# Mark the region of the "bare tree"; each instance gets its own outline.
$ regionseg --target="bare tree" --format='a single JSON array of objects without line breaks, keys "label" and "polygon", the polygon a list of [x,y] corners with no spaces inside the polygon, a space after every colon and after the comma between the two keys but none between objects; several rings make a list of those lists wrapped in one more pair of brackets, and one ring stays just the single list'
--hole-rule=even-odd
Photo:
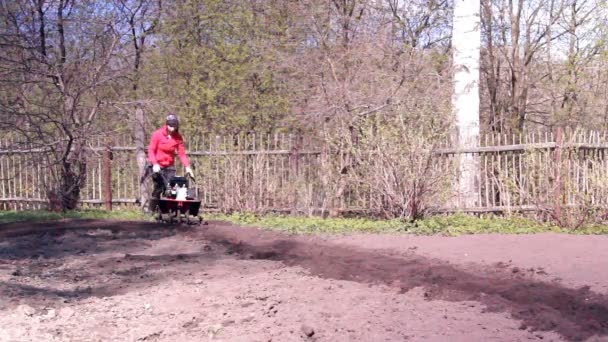
[{"label": "bare tree", "polygon": [[484,84],[487,95],[484,102],[488,115],[484,115],[486,126],[493,131],[509,133],[522,132],[531,112],[540,108],[529,100],[543,77],[538,72],[537,58],[550,43],[564,34],[564,30],[558,30],[556,24],[564,7],[564,0],[546,0],[534,2],[518,1],[495,1],[482,0],[482,17],[484,44],[482,70],[485,80]]},{"label": "bare tree", "polygon": [[44,186],[52,208],[66,210],[76,208],[80,195],[80,190],[86,180],[88,141],[102,133],[102,128],[96,124],[100,117],[107,117],[108,113],[104,109],[114,93],[110,85],[120,73],[120,67],[113,63],[121,39],[113,26],[114,20],[112,13],[93,11],[94,3],[67,0],[51,1],[40,0],[29,2],[2,2],[0,15],[4,28],[0,36],[3,52],[0,90],[4,95],[1,99],[2,117],[2,129],[13,132],[29,145],[46,150],[45,157],[49,182]]},{"label": "bare tree", "polygon": [[597,102],[604,102],[600,90],[590,84],[599,85],[602,78],[601,55],[606,47],[601,36],[605,11],[600,2],[593,0],[547,0],[530,2],[522,1],[484,1],[482,3],[482,17],[484,44],[482,61],[483,87],[482,115],[485,127],[497,132],[510,133],[522,132],[527,126],[552,128],[558,125],[574,127],[597,124],[603,107]]},{"label": "bare tree", "polygon": [[[136,157],[140,175],[144,174],[147,158],[146,148],[148,143],[146,130],[148,119],[145,104],[146,100],[141,90],[142,68],[144,61],[146,48],[151,36],[159,28],[162,11],[162,0],[117,0],[116,4],[121,17],[119,21],[127,23],[128,31],[127,36],[131,44],[127,56],[131,57],[131,71],[129,75],[131,86],[131,91],[126,93],[124,99],[126,106],[118,106],[129,111],[134,109],[134,114],[131,118],[132,136],[136,149]],[[145,206],[149,193],[148,182],[141,182],[139,198],[141,204]]]},{"label": "bare tree", "polygon": [[448,46],[449,44],[452,10],[453,4],[447,0],[418,0],[414,1],[392,0],[385,0],[394,20],[398,35],[404,46],[408,46],[414,49],[422,48],[425,49],[441,45]]},{"label": "bare tree", "polygon": [[588,95],[590,91],[583,93],[582,88],[589,87],[582,85],[592,80],[598,71],[596,61],[606,47],[597,33],[601,31],[601,17],[597,18],[597,12],[601,13],[600,4],[594,0],[572,0],[563,11],[564,26],[568,30],[564,37],[568,40],[568,49],[565,69],[560,78],[564,79],[565,86],[562,91],[562,95],[556,100],[560,101],[554,105],[556,118],[562,125],[576,128],[581,122],[588,121],[593,122],[593,112],[588,104],[591,99]]}]

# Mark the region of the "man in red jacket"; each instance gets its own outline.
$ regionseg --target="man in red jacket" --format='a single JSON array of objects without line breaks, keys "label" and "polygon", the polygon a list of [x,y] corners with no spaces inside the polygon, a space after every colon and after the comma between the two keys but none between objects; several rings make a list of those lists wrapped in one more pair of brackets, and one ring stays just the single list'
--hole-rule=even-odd
[{"label": "man in red jacket", "polygon": [[176,170],[174,165],[176,151],[182,164],[186,169],[186,173],[192,177],[193,175],[189,159],[186,155],[183,138],[179,132],[179,121],[176,115],[170,113],[166,118],[166,125],[157,130],[152,134],[150,144],[148,150],[148,160],[152,165],[153,172],[155,175],[154,189],[151,198],[158,199],[165,186],[163,178],[158,176],[161,172],[167,180],[176,175]]}]

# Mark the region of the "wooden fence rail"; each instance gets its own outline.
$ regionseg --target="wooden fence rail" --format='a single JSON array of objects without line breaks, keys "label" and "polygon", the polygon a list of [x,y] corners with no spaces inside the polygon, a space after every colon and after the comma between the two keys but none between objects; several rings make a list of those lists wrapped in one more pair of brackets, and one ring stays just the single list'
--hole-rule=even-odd
[{"label": "wooden fence rail", "polygon": [[[196,165],[195,171],[199,193],[205,207],[220,210],[282,211],[311,213],[332,209],[340,211],[379,212],[383,202],[374,188],[377,184],[366,184],[360,180],[347,180],[337,192],[335,183],[328,181],[329,163],[338,156],[330,152],[328,147],[307,137],[278,133],[266,134],[246,134],[230,136],[205,135],[191,141],[188,149],[190,157]],[[539,211],[549,210],[557,205],[570,206],[585,205],[600,208],[608,207],[608,134],[601,132],[533,132],[517,135],[488,134],[481,137],[479,146],[468,148],[453,148],[446,144],[433,150],[433,168],[449,168],[458,153],[475,155],[479,172],[477,180],[477,202],[474,207],[462,208],[449,201],[435,203],[430,209],[439,212],[467,211],[472,212]],[[86,183],[81,191],[81,206],[86,207],[108,207],[118,208],[138,206],[140,176],[135,159],[135,149],[129,138],[117,138],[111,148],[100,141],[90,142]],[[42,161],[47,148],[5,141],[0,143],[0,209],[18,210],[44,208],[47,203],[44,187],[47,172]],[[370,163],[375,163],[373,151],[368,153]],[[337,194],[338,198],[331,198],[330,194]],[[107,157],[110,150],[112,158]]]}]

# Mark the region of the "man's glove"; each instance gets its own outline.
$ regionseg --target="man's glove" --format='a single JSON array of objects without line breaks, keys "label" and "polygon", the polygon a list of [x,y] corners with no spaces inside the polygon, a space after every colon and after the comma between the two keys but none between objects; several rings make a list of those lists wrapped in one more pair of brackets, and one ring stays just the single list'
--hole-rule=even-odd
[{"label": "man's glove", "polygon": [[152,170],[153,168],[153,172],[155,173],[159,173],[161,169],[161,168],[159,164],[154,164]]},{"label": "man's glove", "polygon": [[194,174],[192,169],[190,169],[192,168],[188,166],[187,168],[186,166],[186,175],[187,173],[190,177],[194,178]]}]

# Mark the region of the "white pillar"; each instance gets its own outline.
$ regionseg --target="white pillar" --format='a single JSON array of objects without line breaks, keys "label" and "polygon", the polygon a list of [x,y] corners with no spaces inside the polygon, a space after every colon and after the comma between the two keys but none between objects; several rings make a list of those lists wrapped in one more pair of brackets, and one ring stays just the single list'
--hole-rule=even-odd
[{"label": "white pillar", "polygon": [[[453,49],[454,87],[452,106],[456,122],[458,147],[462,148],[478,146],[479,138],[479,69],[481,38],[480,31],[480,0],[455,0],[452,43]],[[478,188],[479,162],[478,157],[471,154],[459,154],[459,170],[457,192],[458,198],[457,205],[461,208],[470,208],[478,205]]]}]

